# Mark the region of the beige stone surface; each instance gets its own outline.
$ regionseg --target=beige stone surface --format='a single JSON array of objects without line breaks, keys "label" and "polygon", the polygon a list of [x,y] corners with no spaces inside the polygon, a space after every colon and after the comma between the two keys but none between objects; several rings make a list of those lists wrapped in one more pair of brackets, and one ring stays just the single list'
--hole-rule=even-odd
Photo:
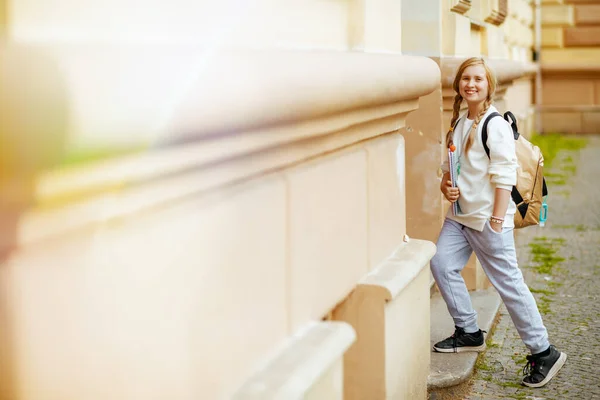
[{"label": "beige stone surface", "polygon": [[575,21],[575,16],[574,7],[571,5],[544,5],[542,8],[542,23],[544,27],[549,26],[569,26],[574,25]]},{"label": "beige stone surface", "polygon": [[[400,244],[394,254],[369,273],[347,299],[336,308],[332,314],[333,319],[347,322],[353,326],[357,333],[357,340],[345,355],[345,399],[382,399],[391,398],[392,393],[403,395],[413,392],[418,392],[420,397],[425,395],[426,380],[428,365],[427,357],[420,362],[410,351],[412,360],[408,366],[403,357],[397,354],[400,343],[407,343],[397,339],[409,335],[418,344],[421,333],[413,330],[406,331],[406,318],[415,317],[410,319],[412,324],[428,323],[420,317],[429,310],[427,306],[420,303],[429,299],[429,261],[435,252],[435,246],[430,242],[412,239],[407,243]],[[410,369],[417,365],[421,367],[423,362],[427,365],[423,366],[425,372],[408,381],[397,376],[409,374]],[[415,351],[426,356],[419,345]]]},{"label": "beige stone surface", "polygon": [[[206,157],[221,159],[227,155],[227,141],[212,148],[206,143],[198,148],[185,146],[190,153],[175,150],[156,159],[152,154],[146,154],[122,164],[117,160],[114,170],[103,164],[93,166],[90,170],[99,174],[95,176],[83,173],[50,175],[47,180],[41,179],[36,194],[40,207],[27,212],[22,217],[18,237],[19,244],[27,244],[81,229],[93,224],[124,217],[163,205],[184,197],[220,187],[308,159],[370,138],[381,133],[395,130],[402,126],[401,115],[416,107],[416,100],[413,104],[393,105],[377,116],[386,116],[371,124],[359,124],[347,130],[286,146],[277,147],[260,152],[260,157],[252,153],[231,159],[226,162],[213,163],[211,168],[205,168]],[[298,129],[275,130],[268,133],[284,135],[291,132],[304,136],[313,125],[307,124]],[[61,187],[67,191],[52,191],[50,199],[39,196],[45,187]],[[139,185],[139,177],[149,177],[147,185]],[[93,181],[99,186],[91,185],[83,193],[77,192]],[[174,170],[181,173],[162,179],[168,172]],[[178,168],[185,165],[193,167],[182,171]],[[129,170],[122,169],[124,165],[135,165]],[[387,116],[388,110],[393,115]],[[116,173],[122,171],[121,177]],[[76,185],[83,182],[82,186]]]},{"label": "beige stone surface", "polygon": [[542,47],[564,47],[564,32],[562,27],[543,27],[542,30]]},{"label": "beige stone surface", "polygon": [[600,130],[600,106],[597,111],[584,112],[582,116],[582,133],[597,134]]},{"label": "beige stone surface", "polygon": [[406,198],[407,216],[406,228],[408,235],[412,237],[436,242],[442,222],[443,204],[440,197],[438,172],[442,161],[442,150],[438,144],[444,141],[447,127],[442,122],[442,114],[438,112],[442,106],[442,97],[441,88],[428,95],[423,97],[419,101],[419,109],[407,116],[407,126],[402,131],[406,145],[406,178],[407,194]]},{"label": "beige stone surface", "polygon": [[[35,399],[39,390],[55,390],[58,399],[84,397],[105,381],[115,382],[97,390],[97,398],[165,398],[165,393],[180,399],[225,396],[246,378],[251,368],[285,338],[295,334],[303,322],[319,319],[343,299],[369,270],[369,256],[383,258],[392,251],[391,240],[400,241],[404,230],[402,138],[396,133],[404,124],[405,115],[416,107],[421,88],[411,99],[410,90],[397,90],[388,82],[380,97],[372,92],[373,84],[365,85],[369,93],[348,109],[332,99],[324,100],[334,108],[306,114],[298,106],[292,119],[281,117],[275,97],[259,119],[244,118],[214,119],[223,128],[228,122],[235,134],[213,135],[201,143],[141,154],[71,170],[53,171],[43,177],[37,189],[44,201],[42,206],[24,215],[19,230],[26,257],[39,257],[32,264],[58,280],[47,287],[19,263],[1,285],[11,288],[8,308],[18,316],[3,333],[2,344],[11,343],[14,328],[20,341],[3,360],[2,382],[11,381],[11,391],[24,399]],[[402,86],[415,84],[398,66],[388,70]],[[429,86],[439,85],[439,71],[433,61],[419,59],[430,67]],[[313,388],[316,397],[330,393],[327,385]],[[286,77],[278,83],[292,83],[283,62],[278,71]],[[355,95],[360,85],[354,77],[348,89]],[[41,248],[62,243],[60,253]],[[314,81],[314,95],[328,90]],[[194,119],[182,118],[183,126],[194,127]],[[333,378],[341,376],[339,365],[330,371]],[[36,321],[34,309],[48,315]],[[192,371],[208,370],[199,380]],[[56,368],[50,374],[42,372],[48,364]],[[339,98],[343,103],[353,96],[348,92]],[[372,239],[366,223],[372,216]],[[78,382],[66,384],[63,374]],[[303,98],[314,104],[316,95]],[[103,353],[97,359],[90,349]],[[45,296],[56,296],[57,300],[46,301]],[[424,70],[415,68],[415,74],[421,76]],[[304,96],[297,91],[294,102]],[[361,142],[351,150],[340,150]],[[275,247],[265,254],[265,246]]]},{"label": "beige stone surface", "polygon": [[[434,62],[425,58],[380,53],[321,51],[301,49],[254,50],[214,49],[208,57],[201,44],[177,43],[160,45],[140,44],[50,44],[43,46],[51,61],[55,62],[64,76],[69,118],[65,147],[68,152],[88,151],[92,148],[114,150],[151,148],[165,143],[190,142],[209,136],[232,140],[233,132],[271,129],[284,124],[300,123],[312,119],[331,117],[340,113],[414,99],[434,89],[439,81],[438,68]],[[373,71],[377,71],[379,79],[373,81]],[[324,123],[321,127],[336,129]],[[247,136],[244,141],[254,140]]]},{"label": "beige stone surface", "polygon": [[473,1],[471,0],[471,5],[470,9],[466,12],[465,13],[466,16],[480,22],[484,20],[486,16],[484,12],[484,7],[488,6],[486,5],[484,6],[481,1]]},{"label": "beige stone surface", "polygon": [[381,261],[390,256],[406,232],[406,188],[405,175],[406,171],[405,162],[405,145],[403,137],[396,132],[388,135],[376,138],[363,144],[367,154],[368,186],[368,219],[369,269],[376,267]]},{"label": "beige stone surface", "polygon": [[586,25],[596,25],[600,24],[600,4],[585,4],[580,5],[575,5],[575,19],[577,26]]},{"label": "beige stone surface", "polygon": [[451,12],[444,12],[442,15],[442,27],[443,31],[442,40],[442,54],[469,57],[472,45],[470,39],[471,31],[471,26],[470,21],[467,17]]},{"label": "beige stone surface", "polygon": [[483,31],[480,26],[476,25],[471,25],[470,34],[470,38],[469,45],[470,43],[469,51],[469,55],[476,56],[480,56],[487,55],[487,46],[482,35]]},{"label": "beige stone surface", "polygon": [[503,54],[499,58],[507,58],[524,62],[530,62],[530,56],[523,51],[533,46],[534,42],[534,33],[531,26],[531,21],[509,17],[500,28],[504,33],[504,39],[506,44],[509,48],[507,53]]},{"label": "beige stone surface", "polygon": [[517,119],[518,123],[519,132],[529,138],[535,129],[535,106],[532,105],[533,103],[535,84],[534,76],[526,76],[515,81],[512,86],[507,89],[505,96],[507,109],[512,111]]},{"label": "beige stone surface", "polygon": [[253,375],[235,393],[231,400],[296,399],[317,400],[322,399],[343,400],[343,355],[346,350],[356,338],[355,332],[348,324],[337,322],[313,322],[301,328],[283,344],[273,356],[264,360]]},{"label": "beige stone surface", "polygon": [[565,29],[565,46],[569,47],[586,46],[600,46],[600,26],[586,26],[582,27],[573,27]]},{"label": "beige stone surface", "polygon": [[[116,1],[94,2],[94,6],[74,0],[51,0],[42,4],[33,0],[18,0],[11,2],[10,21],[10,37],[16,41],[45,41],[74,43],[79,41],[111,43],[195,43],[205,45],[253,47],[259,45],[271,47],[293,44],[303,47],[344,50],[348,48],[349,9],[347,4],[332,2],[310,1],[303,2],[263,0],[242,4],[228,0],[219,2],[178,0],[166,3],[154,2],[140,9],[134,1]],[[134,20],[121,17],[126,15],[135,16]]]},{"label": "beige stone surface", "polygon": [[349,3],[350,15],[350,25],[354,33],[351,46],[355,49],[361,49],[373,51],[400,52],[402,43],[402,33],[403,27],[397,22],[401,20],[402,14],[402,4],[393,0],[378,0],[374,2],[364,1],[357,1]]},{"label": "beige stone surface", "polygon": [[427,390],[427,380],[422,378],[429,374],[430,354],[429,336],[421,333],[430,331],[429,318],[422,318],[429,315],[429,268],[424,268],[406,290],[386,305],[385,312],[386,323],[385,328],[386,399],[392,400],[415,399],[421,399],[426,398]]},{"label": "beige stone surface", "polygon": [[600,64],[586,62],[566,63],[558,61],[552,62],[543,62],[540,66],[543,76],[553,78],[562,78],[570,76],[586,79],[590,79],[594,80],[597,79],[600,72]]},{"label": "beige stone surface", "polygon": [[[343,358],[336,361],[321,379],[304,395],[303,399],[308,400],[333,399],[340,400],[344,400],[343,387],[343,382],[344,378],[343,371]],[[285,399],[289,397],[281,397]],[[262,398],[260,397],[256,399]]]},{"label": "beige stone surface", "polygon": [[532,24],[534,20],[533,6],[530,1],[526,0],[510,0],[508,10],[509,16],[518,20],[522,23],[528,25]]},{"label": "beige stone surface", "polygon": [[594,82],[582,79],[545,79],[544,82],[542,104],[547,105],[579,105],[594,104]]},{"label": "beige stone surface", "polygon": [[[402,50],[404,54],[417,54],[432,57],[436,57],[440,55],[442,51],[442,24],[440,20],[441,11],[444,11],[442,2],[435,0],[407,0],[402,2],[402,21],[401,19],[402,31],[406,33],[402,37]],[[410,34],[413,32],[419,32],[419,34]]]},{"label": "beige stone surface", "polygon": [[[527,119],[531,106],[533,102],[534,82],[530,77],[524,77],[524,78],[514,81],[513,85],[507,89],[505,97],[507,109],[509,109],[518,119],[523,120]],[[520,133],[527,134],[525,129],[519,125],[520,128],[524,130]]]},{"label": "beige stone surface", "polygon": [[290,328],[290,333],[309,321],[321,318],[348,295],[362,276],[368,272],[368,219],[367,155],[363,149],[355,149],[291,169],[285,174],[288,184],[289,208]]},{"label": "beige stone surface", "polygon": [[350,324],[357,333],[357,340],[344,355],[344,400],[357,400],[365,398],[370,398],[374,400],[385,399],[386,394],[385,349],[385,342],[384,329],[386,321],[384,312],[385,300],[385,294],[379,287],[368,285],[359,285],[333,312],[331,317],[335,320],[344,321]]},{"label": "beige stone surface", "polygon": [[[16,0],[11,5],[8,39],[47,44],[66,72],[73,115],[73,146],[93,147],[119,140],[132,144],[182,140],[189,144],[75,171],[52,171],[38,184],[39,207],[22,216],[18,233],[24,249],[0,269],[0,290],[9,301],[0,303],[3,327],[0,338],[11,353],[0,352],[0,385],[18,395],[9,399],[40,400],[39,393],[56,393],[56,399],[225,398],[273,354],[286,339],[297,339],[305,326],[335,310],[330,316],[339,317],[342,309],[363,329],[358,338],[359,356],[372,361],[356,364],[356,352],[343,361],[357,379],[343,383],[364,398],[424,398],[428,360],[428,324],[429,262],[433,245],[389,260],[406,231],[413,237],[435,239],[444,210],[439,194],[437,172],[448,116],[447,78],[430,59],[398,55],[399,51],[429,56],[486,54],[492,58],[501,82],[497,106],[525,110],[528,85],[512,81],[523,74],[520,62],[530,58],[532,15],[527,2],[517,2],[506,25],[511,38],[503,43],[504,29],[479,25],[499,2],[377,0],[345,2],[259,0],[250,4],[180,0],[139,8],[135,2],[110,0],[91,5],[71,0]],[[280,388],[302,383],[306,399],[340,399],[343,368],[339,359],[323,359],[332,345],[300,351],[273,372]],[[320,360],[319,368],[302,368],[302,361]],[[425,94],[405,130],[405,117]],[[345,343],[333,341],[340,355]],[[502,64],[508,57],[519,62]]]},{"label": "beige stone surface", "polygon": [[[505,55],[503,47],[504,39],[505,37],[502,31],[501,27],[491,25],[482,32],[482,40],[483,44],[482,48],[482,52],[488,56],[492,58],[503,58]],[[521,40],[527,40],[526,36],[522,33],[520,36]]]},{"label": "beige stone surface", "polygon": [[192,199],[166,210],[141,217],[98,226],[93,232],[67,237],[23,250],[2,265],[0,280],[4,295],[3,308],[10,310],[3,322],[3,349],[8,343],[11,352],[1,352],[1,362],[11,374],[16,400],[37,400],[45,392],[45,399],[161,399],[167,397],[186,399],[224,396],[240,384],[255,362],[288,336],[285,236],[286,216],[285,186],[282,179],[274,179],[224,192],[210,199]]},{"label": "beige stone surface", "polygon": [[508,110],[505,97],[507,89],[508,89],[509,85],[503,84],[505,85],[498,85],[496,91],[496,93],[494,97],[494,101],[493,103],[497,109],[499,113],[503,113],[502,114]]},{"label": "beige stone surface", "polygon": [[[330,152],[384,133],[397,130],[404,125],[404,115],[418,106],[416,100],[363,109],[295,124],[260,129],[231,136],[218,137],[212,140],[172,147],[159,152],[145,152],[127,157],[95,163],[74,169],[68,168],[49,172],[39,178],[35,194],[39,207],[23,216],[19,240],[22,244],[38,241],[44,238],[79,229],[83,226],[125,216],[176,200],[180,198],[252,177],[268,171],[298,163],[326,152]],[[108,201],[112,207],[104,207]],[[138,182],[149,182],[143,186]]]},{"label": "beige stone surface", "polygon": [[558,112],[548,111],[542,113],[542,124],[544,132],[551,133],[580,133],[582,130],[582,116],[580,112]]},{"label": "beige stone surface", "polygon": [[558,63],[579,65],[580,64],[594,64],[596,65],[600,63],[600,48],[592,47],[594,48],[574,48],[554,49],[550,48],[544,49],[544,63]]}]

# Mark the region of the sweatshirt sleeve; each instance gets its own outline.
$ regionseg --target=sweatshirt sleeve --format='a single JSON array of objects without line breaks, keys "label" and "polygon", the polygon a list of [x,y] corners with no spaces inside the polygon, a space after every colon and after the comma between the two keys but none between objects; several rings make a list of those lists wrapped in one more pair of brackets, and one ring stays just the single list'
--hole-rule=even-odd
[{"label": "sweatshirt sleeve", "polygon": [[488,146],[490,150],[490,162],[488,170],[491,181],[496,187],[508,190],[512,190],[512,186],[516,185],[518,164],[515,149],[515,142],[512,129],[508,123],[501,118],[496,117],[491,120],[488,125]]}]

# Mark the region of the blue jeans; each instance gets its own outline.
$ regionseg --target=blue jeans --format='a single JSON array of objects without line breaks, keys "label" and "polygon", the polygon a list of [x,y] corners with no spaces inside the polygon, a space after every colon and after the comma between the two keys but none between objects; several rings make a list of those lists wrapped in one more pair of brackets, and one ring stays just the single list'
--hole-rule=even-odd
[{"label": "blue jeans", "polygon": [[524,280],[517,263],[513,232],[513,228],[504,228],[501,233],[495,232],[487,221],[482,232],[467,227],[453,220],[446,219],[437,242],[437,251],[431,262],[432,273],[456,326],[464,328],[468,331],[477,331],[477,315],[473,308],[469,294],[464,281],[460,273],[474,251],[490,281],[500,295],[521,338],[533,355],[547,349],[549,345],[547,330],[544,325],[535,300]]}]

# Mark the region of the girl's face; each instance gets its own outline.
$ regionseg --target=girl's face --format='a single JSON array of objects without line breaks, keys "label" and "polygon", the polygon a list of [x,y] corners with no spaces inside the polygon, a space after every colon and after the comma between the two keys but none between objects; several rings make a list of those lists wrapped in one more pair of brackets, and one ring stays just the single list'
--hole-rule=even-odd
[{"label": "girl's face", "polygon": [[484,102],[488,95],[489,87],[485,68],[481,65],[473,65],[466,68],[463,73],[459,85],[459,93],[469,104]]}]

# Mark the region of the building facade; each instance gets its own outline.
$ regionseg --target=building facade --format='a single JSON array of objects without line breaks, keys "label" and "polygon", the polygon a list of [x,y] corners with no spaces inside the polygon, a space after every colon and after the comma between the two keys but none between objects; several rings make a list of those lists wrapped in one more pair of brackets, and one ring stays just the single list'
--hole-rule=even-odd
[{"label": "building facade", "polygon": [[588,0],[569,0],[565,1],[544,1],[542,12],[542,53],[541,62],[543,94],[541,104],[541,112],[544,132],[555,133],[598,133],[600,125],[600,1]]},{"label": "building facade", "polygon": [[[526,135],[536,130],[536,101],[540,98],[544,131],[563,129],[557,111],[597,128],[598,84],[586,79],[597,72],[591,17],[594,4],[537,4],[526,0],[371,0],[149,1],[4,0],[2,4],[1,113],[13,117],[1,133],[11,150],[37,155],[3,166],[0,259],[0,344],[6,351],[0,352],[0,398],[13,400],[120,399],[425,399],[429,361],[429,298],[433,284],[428,267],[446,208],[439,191],[440,165],[453,102],[452,79],[461,61],[472,55],[486,56],[500,79],[495,104],[502,111],[511,109]],[[463,273],[470,289],[486,288],[487,280],[473,259]],[[533,60],[537,44],[543,45],[541,64]],[[560,95],[572,89],[589,97]],[[559,10],[571,9],[568,21]]]}]

